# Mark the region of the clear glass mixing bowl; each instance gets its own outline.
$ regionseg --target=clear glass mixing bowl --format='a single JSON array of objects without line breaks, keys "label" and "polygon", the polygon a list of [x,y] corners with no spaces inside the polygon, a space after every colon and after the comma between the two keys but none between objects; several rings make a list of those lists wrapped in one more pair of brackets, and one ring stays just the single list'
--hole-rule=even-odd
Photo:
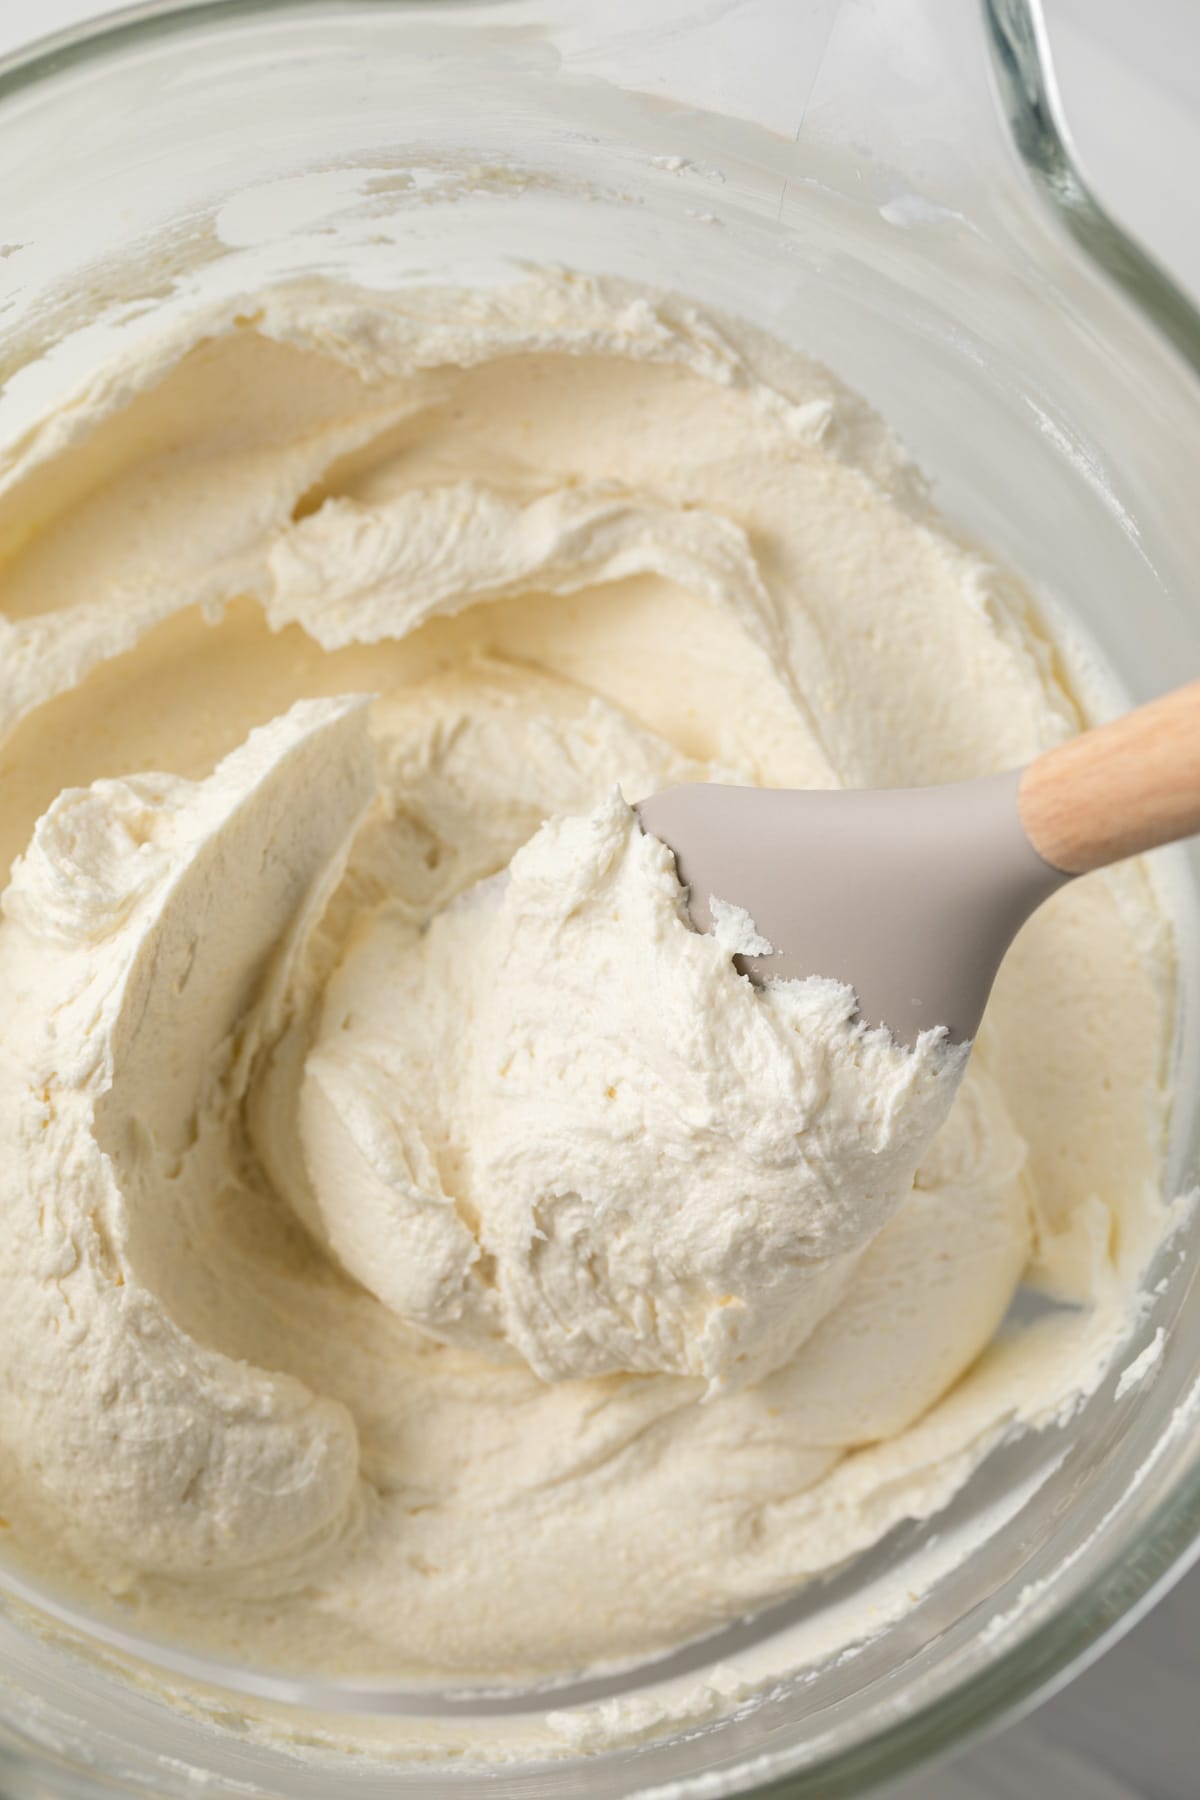
[{"label": "clear glass mixing bowl", "polygon": [[[1052,612],[1062,596],[1134,700],[1181,679],[1200,664],[1200,515],[1193,476],[1200,431],[1200,318],[1094,205],[1066,148],[1034,0],[889,0],[696,8],[687,0],[443,0],[442,4],[213,0],[211,4],[141,7],[0,64],[0,431],[6,440],[72,386],[116,341],[151,340],[169,314],[300,271],[377,284],[494,281],[522,260],[565,264],[683,290],[743,315],[827,361],[897,425],[934,479],[943,509],[1022,571]],[[1193,1556],[1200,1531],[1200,1307],[1186,1232],[1160,1254],[1126,1361],[1166,1330],[1161,1360],[1140,1385],[1111,1378],[1064,1426],[1000,1448],[944,1516],[897,1532],[862,1563],[766,1615],[651,1670],[519,1700],[294,1686],[116,1640],[5,1574],[0,1584],[0,1784],[8,1795],[317,1796],[423,1792],[508,1796],[747,1793],[835,1796],[862,1792],[1041,1697],[1129,1625]],[[398,1726],[450,1734],[476,1720],[499,1747],[551,1705],[598,1703],[618,1690],[646,1701],[647,1739],[636,1748],[483,1772],[458,1758],[413,1770],[382,1762]],[[1176,858],[1185,975],[1168,1186],[1181,1191],[1197,1164],[1190,867]],[[794,1632],[862,1616],[901,1579],[925,1596],[837,1655],[794,1668]],[[727,1689],[729,1667],[752,1671],[759,1693],[670,1725],[672,1692]],[[269,1740],[244,1724],[251,1691],[273,1723]],[[981,1518],[991,1529],[965,1560],[954,1545]],[[330,1735],[376,1749],[365,1761],[328,1746]]]}]

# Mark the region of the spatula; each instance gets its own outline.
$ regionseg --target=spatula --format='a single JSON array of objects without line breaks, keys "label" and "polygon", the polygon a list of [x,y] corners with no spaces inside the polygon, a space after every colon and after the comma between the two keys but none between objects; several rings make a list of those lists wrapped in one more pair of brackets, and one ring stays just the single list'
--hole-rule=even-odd
[{"label": "spatula", "polygon": [[713,929],[712,898],[743,909],[774,953],[738,957],[739,966],[755,980],[823,975],[853,986],[865,1024],[886,1024],[898,1041],[911,1044],[925,1027],[945,1026],[954,1042],[975,1037],[1001,960],[1024,921],[1053,893],[1074,877],[1200,831],[1200,681],[1044,752],[1022,769],[974,781],[913,789],[808,791],[693,784],[658,792],[638,807],[643,826],[673,850],[695,928]]}]

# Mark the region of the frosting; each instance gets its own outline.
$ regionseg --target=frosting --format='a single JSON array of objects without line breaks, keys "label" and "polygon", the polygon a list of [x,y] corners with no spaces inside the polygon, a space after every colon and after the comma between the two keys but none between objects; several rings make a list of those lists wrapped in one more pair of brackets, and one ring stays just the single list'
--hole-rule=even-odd
[{"label": "frosting", "polygon": [[[970,1064],[934,1030],[910,1051],[858,1023],[851,992],[825,979],[751,987],[732,958],[764,947],[750,918],[717,899],[713,936],[693,933],[668,851],[640,830],[631,803],[673,780],[889,786],[978,775],[1018,763],[1082,723],[1085,704],[1020,585],[945,527],[887,428],[821,368],[731,322],[608,284],[548,274],[484,295],[277,290],[97,379],[75,405],[0,453],[0,853],[13,867],[0,912],[0,1507],[29,1565],[121,1607],[139,1624],[252,1661],[341,1672],[527,1678],[641,1657],[726,1622],[941,1506],[1006,1430],[1051,1419],[1097,1376],[1130,1315],[1132,1281],[1169,1216],[1158,1187],[1173,968],[1168,923],[1139,864],[1057,895],[1013,949]],[[995,1336],[1023,1279],[1077,1308],[1044,1326]]]},{"label": "frosting", "polygon": [[853,993],[821,979],[753,989],[719,941],[689,929],[670,851],[644,834],[620,793],[590,813],[553,819],[515,857],[498,895],[469,895],[424,928],[386,909],[361,928],[327,987],[299,1098],[299,1135],[309,1187],[282,1186],[338,1260],[402,1317],[441,1339],[493,1351],[506,1343],[544,1380],[658,1371],[744,1385],[785,1365],[843,1292],[857,1257],[910,1193],[917,1162],[946,1116],[965,1056],[928,1032],[913,1053],[857,1023]]}]

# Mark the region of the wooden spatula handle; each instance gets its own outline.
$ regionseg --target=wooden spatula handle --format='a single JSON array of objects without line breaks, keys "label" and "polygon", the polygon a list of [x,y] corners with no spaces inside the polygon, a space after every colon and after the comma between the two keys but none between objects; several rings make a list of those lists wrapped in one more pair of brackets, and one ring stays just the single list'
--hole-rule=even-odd
[{"label": "wooden spatula handle", "polygon": [[1031,843],[1046,862],[1067,873],[1081,874],[1200,831],[1200,680],[1047,751],[1024,769],[1019,790],[1020,816]]}]

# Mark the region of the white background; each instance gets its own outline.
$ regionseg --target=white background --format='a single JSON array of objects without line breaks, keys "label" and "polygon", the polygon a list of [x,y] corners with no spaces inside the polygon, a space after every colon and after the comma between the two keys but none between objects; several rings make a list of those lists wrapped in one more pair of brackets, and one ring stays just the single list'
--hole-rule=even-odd
[{"label": "white background", "polygon": [[[1196,1800],[1200,1793],[1200,1574],[1199,1570],[1170,1594],[1132,1634],[1036,1714],[956,1759],[893,1789],[887,1800]],[[1107,207],[1200,299],[1200,0],[1044,0],[1064,99],[1079,158]],[[106,9],[98,0],[0,0],[0,54],[39,35],[94,17]]]}]

